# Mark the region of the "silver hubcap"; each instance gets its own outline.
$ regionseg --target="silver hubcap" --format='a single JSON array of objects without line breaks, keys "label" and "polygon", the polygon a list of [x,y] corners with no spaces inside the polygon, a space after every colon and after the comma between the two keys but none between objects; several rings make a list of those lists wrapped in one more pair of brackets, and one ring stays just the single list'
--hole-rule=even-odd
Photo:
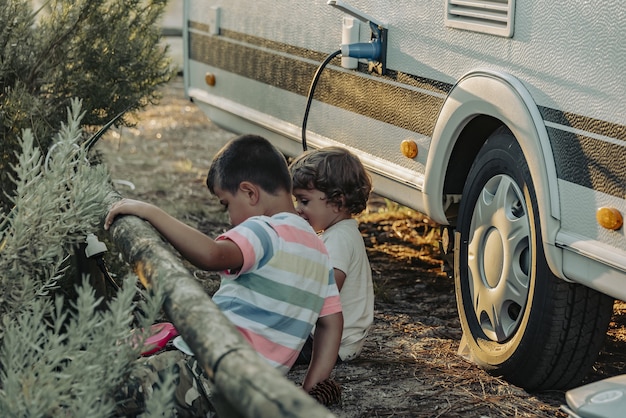
[{"label": "silver hubcap", "polygon": [[493,341],[504,342],[514,334],[518,326],[528,299],[530,278],[530,223],[522,192],[512,178],[506,175],[499,175],[489,180],[479,195],[472,218],[468,248],[468,261],[470,292],[476,317],[485,335]]}]

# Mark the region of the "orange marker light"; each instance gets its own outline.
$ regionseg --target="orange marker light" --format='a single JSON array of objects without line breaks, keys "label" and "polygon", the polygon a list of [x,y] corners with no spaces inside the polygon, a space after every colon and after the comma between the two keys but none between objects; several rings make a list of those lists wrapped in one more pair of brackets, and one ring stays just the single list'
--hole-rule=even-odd
[{"label": "orange marker light", "polygon": [[418,154],[418,147],[415,141],[406,139],[402,141],[400,146],[402,154],[407,157],[412,159],[416,157]]},{"label": "orange marker light", "polygon": [[604,228],[612,230],[617,230],[621,228],[623,224],[623,217],[621,213],[616,209],[611,207],[602,207],[597,210],[596,217],[598,224]]},{"label": "orange marker light", "polygon": [[214,86],[216,83],[216,78],[214,74],[212,73],[207,72],[205,75],[205,80],[206,84],[210,86]]}]

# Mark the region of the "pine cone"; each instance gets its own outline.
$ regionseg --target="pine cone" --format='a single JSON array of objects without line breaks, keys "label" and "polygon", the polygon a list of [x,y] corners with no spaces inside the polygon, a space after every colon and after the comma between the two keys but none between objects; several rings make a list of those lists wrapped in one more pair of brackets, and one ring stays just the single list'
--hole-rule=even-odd
[{"label": "pine cone", "polygon": [[320,403],[326,406],[341,402],[341,388],[339,384],[330,378],[316,384],[311,390],[308,394]]}]

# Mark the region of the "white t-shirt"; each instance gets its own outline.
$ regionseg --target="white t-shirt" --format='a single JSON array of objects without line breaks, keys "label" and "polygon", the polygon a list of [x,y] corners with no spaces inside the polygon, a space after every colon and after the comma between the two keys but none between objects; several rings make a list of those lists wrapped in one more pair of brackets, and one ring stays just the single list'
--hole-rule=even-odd
[{"label": "white t-shirt", "polygon": [[344,272],[346,276],[340,295],[344,320],[344,325],[339,355],[343,361],[349,360],[357,356],[362,348],[369,329],[373,321],[374,307],[374,296],[371,269],[367,256],[363,238],[358,228],[358,222],[354,219],[347,219],[337,223],[323,232],[321,236],[330,256],[332,267]]}]

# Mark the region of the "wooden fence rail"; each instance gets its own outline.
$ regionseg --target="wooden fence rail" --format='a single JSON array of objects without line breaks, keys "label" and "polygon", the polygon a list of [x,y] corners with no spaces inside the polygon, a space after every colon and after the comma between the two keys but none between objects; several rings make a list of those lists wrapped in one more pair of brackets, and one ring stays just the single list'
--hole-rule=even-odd
[{"label": "wooden fence rail", "polygon": [[261,359],[214,303],[160,236],[148,223],[134,216],[125,216],[117,220],[110,229],[112,240],[145,286],[159,286],[165,293],[164,311],[195,354],[196,359],[212,379],[215,398],[214,404],[220,417],[266,417],[270,418],[283,417],[333,417],[333,414]]}]

